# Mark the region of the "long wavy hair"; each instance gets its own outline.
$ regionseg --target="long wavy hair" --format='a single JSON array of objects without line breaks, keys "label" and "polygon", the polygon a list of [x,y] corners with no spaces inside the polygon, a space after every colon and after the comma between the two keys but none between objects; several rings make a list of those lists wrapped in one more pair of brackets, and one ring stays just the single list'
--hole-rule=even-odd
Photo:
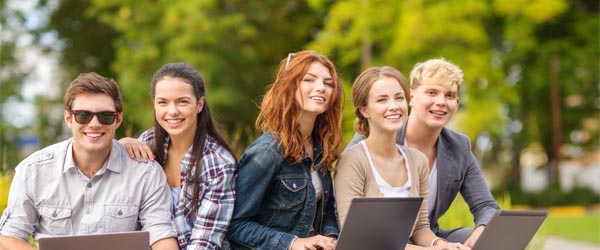
[{"label": "long wavy hair", "polygon": [[268,86],[268,90],[264,96],[260,108],[260,112],[256,121],[256,127],[264,132],[268,131],[278,138],[280,143],[283,147],[285,160],[292,162],[301,162],[303,155],[303,139],[300,131],[299,120],[303,104],[298,102],[295,96],[303,78],[308,71],[312,63],[317,62],[323,65],[329,70],[334,82],[333,91],[326,111],[317,116],[313,130],[313,134],[317,134],[322,142],[323,150],[323,158],[315,164],[323,164],[327,170],[331,170],[333,162],[337,160],[340,154],[342,133],[341,127],[343,90],[334,65],[327,57],[310,50],[306,50],[290,54],[280,62],[277,74],[274,82]]},{"label": "long wavy hair", "polygon": [[[190,162],[190,167],[184,180],[189,183],[192,179],[193,188],[192,211],[186,216],[190,219],[194,218],[199,206],[198,201],[202,181],[200,177],[202,170],[200,163],[202,159],[206,139],[208,134],[214,139],[232,155],[236,161],[234,152],[223,134],[219,128],[220,126],[210,113],[209,102],[206,93],[206,89],[204,81],[199,72],[194,69],[191,65],[181,62],[164,64],[154,75],[152,81],[152,99],[155,99],[156,84],[166,77],[180,78],[193,87],[194,93],[197,101],[204,96],[204,104],[202,110],[197,115],[197,123],[195,135],[193,141],[192,152]],[[160,126],[155,116],[154,122],[155,140],[153,147],[157,162],[163,164],[166,158],[164,144],[168,134],[166,130]],[[186,185],[187,189],[191,185]]]}]

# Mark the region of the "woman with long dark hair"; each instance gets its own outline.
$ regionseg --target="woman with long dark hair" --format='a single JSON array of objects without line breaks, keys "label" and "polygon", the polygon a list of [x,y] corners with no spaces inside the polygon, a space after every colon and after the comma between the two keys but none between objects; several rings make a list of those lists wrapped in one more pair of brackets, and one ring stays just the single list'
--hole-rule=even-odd
[{"label": "woman with long dark hair", "polygon": [[[235,178],[237,174],[237,161],[231,148],[219,129],[218,125],[211,115],[206,96],[206,89],[203,78],[193,67],[185,63],[178,62],[164,65],[154,75],[152,81],[152,95],[155,119],[154,127],[142,133],[137,140],[130,138],[121,139],[128,149],[131,156],[139,159],[156,157],[156,161],[162,165],[172,192],[174,201],[174,223],[177,228],[180,249],[222,249],[224,236],[232,216],[235,197]],[[146,144],[139,144],[140,140]],[[149,153],[147,146],[151,149]]]}]

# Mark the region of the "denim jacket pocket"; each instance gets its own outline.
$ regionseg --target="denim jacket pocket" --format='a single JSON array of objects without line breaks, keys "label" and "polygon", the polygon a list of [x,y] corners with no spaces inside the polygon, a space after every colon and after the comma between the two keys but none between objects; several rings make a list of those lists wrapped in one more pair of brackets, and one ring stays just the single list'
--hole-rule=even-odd
[{"label": "denim jacket pocket", "polygon": [[136,229],[138,214],[138,206],[134,205],[104,205],[104,220],[105,232],[133,231]]},{"label": "denim jacket pocket", "polygon": [[71,217],[72,213],[72,209],[67,207],[45,206],[40,206],[39,210],[39,214],[41,215],[40,225],[46,232],[51,233],[57,235],[68,235],[72,234],[72,221]]},{"label": "denim jacket pocket", "polygon": [[306,191],[308,183],[308,178],[304,176],[296,175],[285,175],[281,177],[279,191],[279,197],[283,203],[284,206],[289,207],[298,205],[303,203],[306,198]]}]

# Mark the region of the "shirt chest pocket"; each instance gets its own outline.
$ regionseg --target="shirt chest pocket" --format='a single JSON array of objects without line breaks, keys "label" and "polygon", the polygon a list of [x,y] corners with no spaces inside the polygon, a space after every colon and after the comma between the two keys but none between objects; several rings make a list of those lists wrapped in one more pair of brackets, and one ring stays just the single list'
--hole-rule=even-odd
[{"label": "shirt chest pocket", "polygon": [[138,206],[134,205],[104,205],[104,222],[105,232],[115,232],[132,231],[136,230],[138,215]]},{"label": "shirt chest pocket", "polygon": [[41,233],[49,233],[55,235],[68,235],[72,234],[72,212],[71,208],[64,207],[46,206],[40,206],[39,213],[41,217],[40,221]]},{"label": "shirt chest pocket", "polygon": [[282,205],[286,207],[297,206],[295,205],[301,204],[305,201],[308,183],[308,178],[304,177],[305,176],[299,177],[295,177],[297,176],[292,177],[282,176],[279,187],[279,198],[283,203]]}]

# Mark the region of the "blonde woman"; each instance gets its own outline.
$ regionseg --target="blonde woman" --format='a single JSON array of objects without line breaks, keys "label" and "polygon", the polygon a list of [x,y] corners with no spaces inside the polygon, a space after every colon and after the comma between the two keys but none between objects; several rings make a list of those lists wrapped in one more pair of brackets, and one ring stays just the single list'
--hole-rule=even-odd
[{"label": "blonde woman", "polygon": [[335,188],[337,199],[337,207],[341,226],[344,222],[352,199],[358,197],[424,197],[410,240],[415,244],[408,244],[406,249],[470,249],[459,243],[451,243],[436,237],[429,227],[427,208],[428,178],[429,173],[427,157],[417,150],[396,144],[396,135],[403,125],[408,114],[408,96],[409,90],[405,79],[399,71],[392,67],[386,66],[370,68],[361,73],[354,82],[352,89],[352,100],[355,107],[356,120],[355,125],[356,131],[367,138],[345,150],[336,167],[336,183]]}]

